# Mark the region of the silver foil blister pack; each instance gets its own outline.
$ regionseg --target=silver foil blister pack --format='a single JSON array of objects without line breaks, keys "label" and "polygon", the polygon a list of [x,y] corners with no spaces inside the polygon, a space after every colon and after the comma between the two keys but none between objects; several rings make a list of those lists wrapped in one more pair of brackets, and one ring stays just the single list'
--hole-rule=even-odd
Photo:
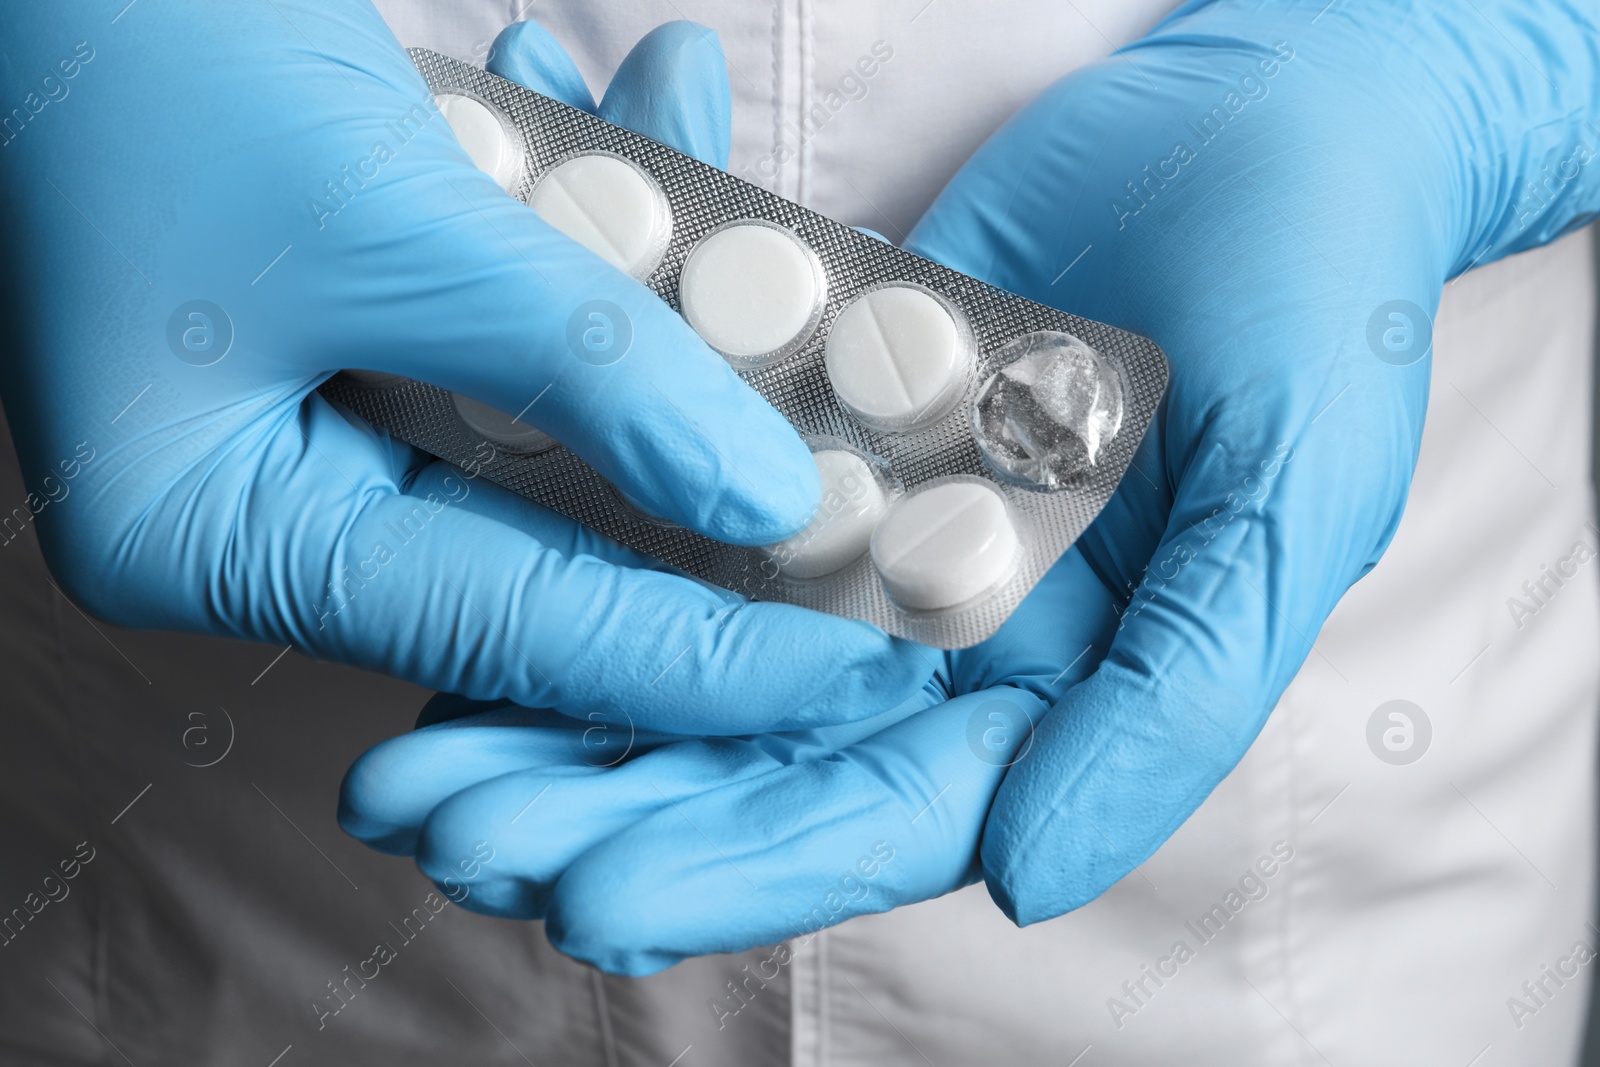
[{"label": "silver foil blister pack", "polygon": [[[450,57],[414,48],[413,60],[459,134],[458,119],[501,125],[509,155],[486,167],[519,199],[629,271],[684,317],[807,440],[824,480],[824,498],[810,527],[780,545],[758,548],[727,545],[645,514],[577,456],[531,427],[427,383],[346,372],[324,384],[323,392],[375,426],[689,574],[756,600],[779,601],[873,623],[890,633],[942,648],[968,647],[991,635],[1100,511],[1124,474],[1164,391],[1168,366],[1159,347],[1146,338],[1023,299],[845,226],[656,142]],[[649,191],[626,201],[655,225],[575,231],[573,204],[612,181]],[[769,276],[812,297],[789,301],[751,326],[717,287]]]}]

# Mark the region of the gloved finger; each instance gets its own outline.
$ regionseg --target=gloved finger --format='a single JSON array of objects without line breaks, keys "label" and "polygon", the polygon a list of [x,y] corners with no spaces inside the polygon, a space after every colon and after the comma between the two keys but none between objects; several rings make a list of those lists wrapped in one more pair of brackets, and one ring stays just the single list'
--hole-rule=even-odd
[{"label": "gloved finger", "polygon": [[[400,146],[391,146],[316,217],[318,255],[348,258],[347,287],[330,294],[321,276],[274,270],[275,300],[307,309],[302,322],[281,323],[267,341],[323,372],[350,365],[427,381],[521,417],[561,441],[650,512],[726,542],[756,545],[780,540],[807,524],[820,494],[820,481],[809,454],[790,426],[650,290],[557,231],[474,168],[438,113],[419,101]],[[576,91],[543,30],[527,25],[502,47],[496,61],[534,81],[532,69],[554,64],[541,85],[570,95]],[[687,62],[637,64],[641,70],[689,77],[688,91],[702,97],[708,76]],[[690,133],[685,103],[672,121],[663,107],[651,132],[671,136]],[[349,137],[370,157],[374,138],[399,136],[374,118],[374,130],[353,129]],[[397,90],[413,102],[427,99],[416,73],[392,71]],[[359,225],[345,213],[390,215],[382,226]],[[229,190],[232,196],[249,196],[264,177]],[[606,345],[597,352],[584,339],[602,328]],[[655,99],[672,98],[678,87],[653,87]],[[619,100],[641,99],[641,90],[619,88]],[[380,251],[386,268],[375,278],[371,266]],[[634,107],[628,117],[655,120],[647,110]],[[706,52],[680,49],[686,61]],[[335,298],[338,312],[320,310]]]},{"label": "gloved finger", "polygon": [[[640,728],[690,733],[740,733],[867,717],[898,704],[931,674],[924,651],[868,625],[780,604],[753,604],[673,574],[616,566],[587,555],[564,556],[509,525],[456,507],[482,488],[481,481],[429,467],[404,490],[376,465],[339,469],[328,457],[367,455],[385,440],[364,424],[314,397],[293,407],[297,430],[245,442],[257,464],[235,525],[192,524],[178,510],[151,514],[140,534],[167,546],[175,568],[201,574],[208,560],[233,557],[273,560],[272,582],[261,597],[242,583],[215,582],[206,602],[169,604],[155,624],[215,628],[365,666],[435,689],[478,699],[509,698],[524,706],[552,708],[577,717],[627,707]],[[278,524],[250,520],[255,508],[287,499],[315,518],[285,540]],[[165,572],[127,573],[118,602],[158,605]],[[175,493],[196,493],[209,472],[195,469],[178,481]]]},{"label": "gloved finger", "polygon": [[1026,691],[1050,705],[1097,666],[1109,646],[1119,620],[1118,599],[1090,567],[1076,546],[1072,548],[1051,568],[995,634],[976,646],[948,653],[954,693],[967,693],[1007,684]]},{"label": "gloved finger", "polygon": [[[1011,917],[1026,924],[1081,906],[1149,856],[1239,760],[1312,645],[1337,597],[1378,559],[1398,521],[1416,454],[1427,393],[1427,361],[1399,369],[1375,358],[1363,331],[1374,307],[1399,296],[1423,309],[1436,304],[1445,261],[1431,262],[1441,244],[1426,214],[1370,183],[1371,166],[1346,153],[1331,172],[1298,149],[1313,126],[1294,108],[1244,141],[1217,142],[1176,187],[1143,166],[1171,154],[1170,120],[1225,80],[1233,43],[1245,54],[1264,47],[1234,36],[1228,49],[1182,49],[1177,32],[1134,47],[1172,51],[1158,80],[1121,61],[1088,67],[1062,82],[996,134],[912,233],[913,248],[1017,293],[1151,336],[1166,347],[1173,370],[1168,392],[1126,478],[1077,547],[1108,588],[1133,592],[1120,631],[1096,675],[1068,692],[1038,731],[1035,757],[1013,769],[997,795],[981,848],[990,892]],[[1125,211],[1087,194],[1136,173]],[[1227,270],[1211,270],[1219,245],[1236,235]],[[1329,211],[1328,196],[1350,196],[1362,211]],[[1251,178],[1265,159],[1278,176],[1264,188]]]},{"label": "gloved finger", "polygon": [[[526,534],[568,558],[587,556],[621,567],[652,570],[698,584],[714,596],[721,598],[732,610],[748,603],[736,593],[683,574],[674,567],[617,543],[599,533],[491,483],[477,481],[474,490],[454,505],[461,510],[493,519]],[[417,475],[409,490],[416,496],[430,491],[447,497],[450,485],[463,476],[454,467],[435,461]],[[910,642],[896,641],[908,656],[915,655],[943,684],[948,680],[942,653]],[[450,701],[450,710],[432,713],[442,717],[455,717],[483,709],[468,701],[457,708],[464,698],[440,694],[435,701]],[[581,713],[589,722],[626,721],[633,727],[626,709],[599,710],[591,709]],[[816,620],[822,627],[832,627],[834,616]],[[1054,634],[1060,627],[1052,627],[1047,631]],[[417,727],[429,724],[419,720]]]},{"label": "gloved finger", "polygon": [[[499,34],[491,48],[486,67],[495,74],[671,146],[714,166],[725,167],[731,138],[731,106],[724,58],[714,32],[687,21],[668,22],[656,28],[634,45],[617,70],[598,109],[571,57],[542,26],[532,20],[512,24]],[[604,540],[586,530],[586,539]]]},{"label": "gloved finger", "polygon": [[[983,859],[992,896],[1020,925],[1047,918],[1092,900],[1149,856],[1183,822],[1245,754],[1280,695],[1313,649],[1318,630],[1345,589],[1376,562],[1399,520],[1414,451],[1363,444],[1357,426],[1345,425],[1334,408],[1312,427],[1315,410],[1281,411],[1264,428],[1296,443],[1251,449],[1252,430],[1221,414],[1215,434],[1202,439],[1180,482],[1167,530],[1132,599],[1110,652],[1093,677],[1069,691],[1037,732],[1036,757],[1015,768],[1000,790],[983,841]],[[1377,407],[1398,402],[1368,393],[1362,402]]]},{"label": "gloved finger", "polygon": [[724,783],[735,782],[773,769],[778,764],[746,739],[724,738],[680,743],[609,770],[584,774],[567,764],[516,771],[476,782],[441,801],[429,812],[414,841],[418,865],[424,874],[437,881],[451,875],[462,851],[482,841],[494,849],[495,863],[474,885],[470,901],[460,901],[471,910],[502,917],[536,919],[544,916],[550,886],[569,863],[588,849],[662,808]]},{"label": "gloved finger", "polygon": [[[590,556],[615,565],[677,573],[671,566],[621,544],[598,532],[485,479],[474,479],[472,483],[472,492],[454,505],[461,510],[505,524],[569,558],[581,555]],[[406,489],[413,495],[424,495],[429,492],[444,493],[446,481],[456,483],[468,478],[462,470],[434,459],[420,468]]]},{"label": "gloved finger", "polygon": [[[594,99],[571,57],[547,30],[536,21],[527,20],[513,23],[501,31],[492,42],[485,66],[489,72],[591,114],[596,112]],[[652,136],[641,129],[636,131]]]},{"label": "gloved finger", "polygon": [[[587,555],[614,565],[683,574],[669,564],[621,544],[538,503],[393,438],[386,439],[394,461],[394,468],[403,490],[412,496],[450,498],[457,509],[488,518],[509,526],[567,557]],[[467,701],[471,708],[458,711],[451,716],[489,709],[479,702]],[[458,487],[465,481],[472,481],[472,492],[460,496]],[[726,597],[731,604],[738,599],[730,592]],[[465,700],[446,693],[438,697]]]},{"label": "gloved finger", "polygon": [[798,764],[680,801],[607,838],[577,859],[558,880],[549,901],[545,930],[558,950],[610,972],[633,975],[651,974],[690,956],[773,944],[861,914],[879,912],[953,891],[977,878],[976,852],[986,812],[1007,764],[1022,754],[1027,728],[1008,730],[1005,743],[990,747],[968,745],[973,732],[992,728],[991,714],[1018,725],[1039,719],[1045,706],[1031,694],[1005,687],[947,701],[822,760]]},{"label": "gloved finger", "polygon": [[378,850],[398,854],[415,854],[418,834],[431,812],[444,800],[474,785],[518,771],[541,770],[556,778],[579,777],[617,765],[682,738],[634,727],[625,712],[597,713],[581,722],[548,710],[521,708],[508,701],[476,702],[443,693],[429,702],[435,716],[452,715],[372,747],[349,768],[341,785],[338,819],[345,832]]},{"label": "gloved finger", "polygon": [[731,145],[731,100],[725,59],[716,33],[690,21],[673,21],[658,26],[639,41],[620,64],[598,108],[599,117],[666,144],[711,166],[726,169]]},{"label": "gloved finger", "polygon": [[[496,862],[475,885],[471,901],[457,901],[470,909],[507,917],[542,918],[551,886],[574,859],[640,820],[726,786],[803,762],[822,759],[945,701],[943,678],[934,679],[898,707],[870,720],[790,733],[683,741],[649,749],[596,776],[573,776],[573,756],[564,764],[534,766],[508,773],[479,775],[476,783],[441,801],[429,814],[415,845],[419,868],[437,880],[450,875],[457,859],[484,841],[495,849]],[[390,757],[370,767],[388,781],[370,791],[382,798],[401,792],[434,795],[433,781],[447,778],[433,772],[432,740],[413,734],[412,759],[402,765]],[[482,763],[490,771],[505,767],[505,757],[496,756]],[[402,749],[397,740],[379,747],[392,754]],[[485,735],[484,744],[498,744],[496,736]],[[406,813],[422,807],[407,800]],[[367,799],[347,791],[360,804]]]},{"label": "gloved finger", "polygon": [[584,725],[550,711],[523,708],[500,701],[500,706],[389,739],[364,753],[347,771],[340,789],[338,820],[345,832],[378,850],[394,854],[414,853],[417,833],[430,811],[443,799],[487,778],[531,767],[550,768],[553,776],[579,776],[600,771],[577,758],[583,749]]},{"label": "gloved finger", "polygon": [[548,32],[534,21],[514,23],[497,35],[485,67],[492,73],[668,145],[709,165],[726,168],[731,143],[731,103],[724,57],[716,33],[698,24],[682,20],[662,24],[640,39],[618,67],[598,109],[573,61]]}]

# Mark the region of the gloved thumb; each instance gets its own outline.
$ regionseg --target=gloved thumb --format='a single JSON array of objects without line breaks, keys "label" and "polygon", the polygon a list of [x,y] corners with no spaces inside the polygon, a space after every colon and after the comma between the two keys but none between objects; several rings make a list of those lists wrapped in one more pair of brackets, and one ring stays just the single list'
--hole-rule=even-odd
[{"label": "gloved thumb", "polygon": [[714,167],[726,168],[731,143],[731,101],[724,55],[716,33],[696,23],[680,20],[662,24],[643,37],[621,62],[598,108],[573,60],[544,28],[534,21],[514,23],[499,34],[492,46],[486,67],[490,72],[670,146]]},{"label": "gloved thumb", "polygon": [[[472,197],[463,179],[454,193],[470,202],[447,226],[413,227],[421,251],[409,257],[434,266],[419,283],[432,290],[409,310],[407,330],[385,321],[383,371],[426,380],[513,414],[551,434],[650,512],[726,542],[755,545],[781,538],[808,520],[819,491],[813,465],[794,432],[653,293],[592,258],[504,196]],[[714,34],[690,23],[669,23],[646,36],[622,65],[598,110],[573,61],[542,27],[527,21],[504,30],[492,48],[489,71],[713,163],[727,160],[730,104],[725,64]],[[618,342],[618,358],[597,364],[572,348],[572,322],[593,320],[596,307]],[[447,289],[438,280],[463,248],[490,253],[455,267],[456,281]],[[455,343],[442,351],[439,323],[448,317]],[[461,320],[478,325],[464,332]]]}]

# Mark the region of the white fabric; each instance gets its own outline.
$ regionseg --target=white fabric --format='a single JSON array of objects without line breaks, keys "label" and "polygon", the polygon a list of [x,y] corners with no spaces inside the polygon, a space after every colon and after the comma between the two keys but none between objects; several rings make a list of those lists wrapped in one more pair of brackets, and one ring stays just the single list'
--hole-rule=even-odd
[{"label": "white fabric", "polygon": [[[1540,1005],[1519,988],[1582,942],[1600,950],[1590,920],[1596,712],[1600,699],[1596,569],[1586,565],[1520,630],[1506,601],[1581,541],[1598,548],[1588,476],[1593,283],[1587,236],[1475,272],[1449,286],[1437,325],[1431,409],[1408,513],[1383,563],[1340,604],[1308,661],[1244,763],[1146,867],[1080,912],[1021,932],[1002,919],[979,886],[943,901],[846,924],[796,964],[791,1038],[796,1064],[1066,1062],[1092,1044],[1084,1063],[1290,1064],[1463,1062],[1558,1064],[1573,1059],[1587,1002],[1587,966]],[[673,12],[715,28],[729,57],[734,104],[733,172],[842,220],[901,239],[947,177],[999,122],[1061,74],[1139,35],[1169,4],[984,3],[968,0],[879,4],[790,0],[772,5],[707,1],[675,4]],[[632,41],[665,15],[657,4],[552,2],[537,10],[597,91]],[[404,42],[467,55],[497,30],[500,4],[460,4],[450,18],[422,3],[390,0],[380,5]],[[1432,722],[1431,750],[1414,765],[1386,765],[1367,747],[1368,716],[1395,697],[1417,703]],[[1199,918],[1282,840],[1294,855],[1213,941],[1203,945],[1183,925]],[[1122,990],[1181,941],[1196,957],[1140,1004]],[[893,53],[867,80],[853,66],[880,41]],[[1508,997],[1540,1009],[1513,1022]]]},{"label": "white fabric", "polygon": [[[1557,1065],[1574,1061],[1592,966],[1559,985],[1540,970],[1567,968],[1576,942],[1600,947],[1591,919],[1600,626],[1595,563],[1587,563],[1518,621],[1506,605],[1582,542],[1596,545],[1588,467],[1593,278],[1587,234],[1474,272],[1448,287],[1437,327],[1432,403],[1411,503],[1388,556],[1338,607],[1310,659],[1244,763],[1155,857],[1090,907],[1022,931],[1009,926],[979,888],[826,932],[719,1029],[709,1005],[771,951],[691,961],[645,981],[606,978],[554,955],[536,925],[487,920],[447,907],[411,939],[396,932],[430,890],[408,861],[375,855],[339,833],[332,817],[341,770],[370,743],[407,728],[426,695],[410,687],[257,645],[93,627],[50,587],[31,534],[0,547],[0,663],[9,731],[0,753],[1,912],[20,902],[86,838],[96,850],[70,890],[0,950],[0,1064],[347,1064],[717,1065],[996,1064],[1150,1065]],[[382,0],[399,39],[481,62],[495,33],[522,9],[554,31],[598,90],[636,38],[665,19],[690,17],[718,30],[734,73],[734,171],[842,220],[900,239],[951,173],[1000,122],[1059,75],[1136,36],[1161,14],[1162,3],[750,0]],[[1368,718],[1396,698],[1422,707],[1433,729],[1428,753],[1410,766],[1385,763],[1368,747]],[[385,939],[402,944],[399,957],[320,1029],[312,1004]],[[1147,976],[1182,938],[1196,951],[1159,988]],[[1228,918],[1206,943],[1188,929],[1220,903]],[[14,456],[0,462],[0,492],[21,500]],[[1517,1026],[1506,1004],[1515,995],[1530,1007]]]}]

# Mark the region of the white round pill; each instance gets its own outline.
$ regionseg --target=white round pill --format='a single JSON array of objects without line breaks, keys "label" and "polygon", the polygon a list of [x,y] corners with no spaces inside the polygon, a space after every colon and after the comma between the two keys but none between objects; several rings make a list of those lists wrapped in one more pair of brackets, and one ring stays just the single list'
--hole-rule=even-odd
[{"label": "white round pill", "polygon": [[881,287],[860,296],[842,311],[833,324],[826,346],[825,364],[829,380],[841,404],[865,424],[879,430],[900,431],[917,428],[944,416],[965,386],[972,356],[966,333],[943,302],[922,288],[903,284]]},{"label": "white round pill", "polygon": [[1019,542],[1002,493],[986,482],[959,480],[933,485],[897,501],[876,529],[871,542],[871,557],[890,596],[902,607],[915,610],[936,610],[958,606],[996,588],[1008,578],[1015,566]]},{"label": "white round pill", "polygon": [[812,453],[822,482],[821,502],[806,528],[769,549],[779,572],[790,578],[808,579],[834,573],[867,552],[873,531],[888,509],[885,495],[866,460],[843,449],[826,449]]},{"label": "white round pill", "polygon": [[723,225],[701,240],[689,254],[680,276],[680,300],[684,317],[706,342],[740,366],[755,366],[780,358],[798,348],[815,327],[826,289],[819,263],[797,236],[780,226],[755,219]]},{"label": "white round pill", "polygon": [[456,93],[442,93],[435,97],[438,107],[461,145],[477,167],[487,173],[507,192],[515,194],[524,170],[524,158],[521,143],[507,123],[485,103],[473,97]]},{"label": "white round pill", "polygon": [[653,180],[623,158],[603,153],[586,153],[560,163],[541,178],[529,197],[529,205],[550,225],[618,268],[641,280],[648,277],[660,261],[670,232],[670,213],[663,193]]},{"label": "white round pill", "polygon": [[498,409],[463,395],[451,394],[454,406],[462,422],[472,433],[485,440],[514,452],[531,453],[547,450],[555,444],[555,440],[537,429]]}]

